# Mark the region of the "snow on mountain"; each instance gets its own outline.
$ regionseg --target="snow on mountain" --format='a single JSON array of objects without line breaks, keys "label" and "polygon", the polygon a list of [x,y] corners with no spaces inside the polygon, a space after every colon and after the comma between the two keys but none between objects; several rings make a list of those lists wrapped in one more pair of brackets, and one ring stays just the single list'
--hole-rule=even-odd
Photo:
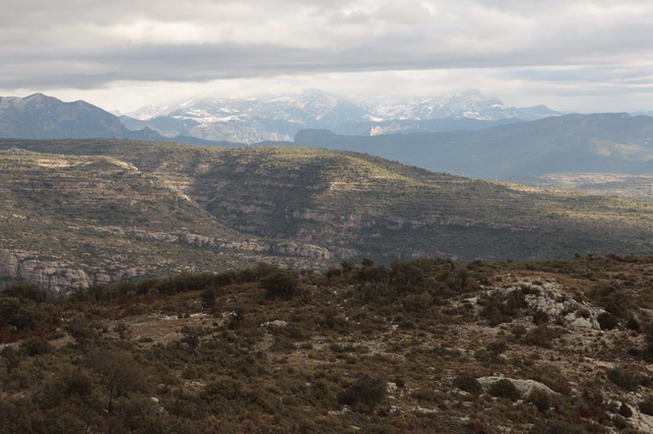
[{"label": "snow on mountain", "polygon": [[[174,134],[176,125],[179,129],[178,134],[189,135],[208,140],[225,140],[248,143],[270,140],[291,140],[297,132],[303,129],[328,129],[340,134],[367,135],[408,131],[432,131],[436,124],[433,120],[452,119],[452,128],[459,128],[464,124],[457,120],[499,121],[508,120],[531,120],[559,114],[543,106],[528,108],[507,108],[498,98],[489,98],[475,90],[462,91],[438,97],[388,98],[367,99],[353,102],[319,90],[308,90],[300,93],[246,99],[238,98],[199,98],[179,105],[158,107],[146,106],[131,114],[122,120],[128,127],[145,125],[167,135]],[[437,122],[437,129],[447,129],[447,122]],[[482,123],[467,122],[477,128]]]},{"label": "snow on mountain", "polygon": [[388,121],[403,120],[424,120],[454,118],[468,118],[487,121],[495,121],[516,118],[524,120],[533,120],[549,116],[560,114],[543,106],[539,106],[531,108],[521,108],[505,107],[502,101],[497,98],[489,98],[485,96],[478,90],[466,90],[435,97],[423,97],[387,98],[362,100],[360,103],[374,118]]}]

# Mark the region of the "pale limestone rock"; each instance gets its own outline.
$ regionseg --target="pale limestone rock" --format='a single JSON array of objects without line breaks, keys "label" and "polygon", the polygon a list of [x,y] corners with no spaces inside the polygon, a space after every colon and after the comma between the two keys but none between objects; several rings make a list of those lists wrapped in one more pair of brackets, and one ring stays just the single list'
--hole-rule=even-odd
[{"label": "pale limestone rock", "polygon": [[515,379],[499,376],[490,376],[486,377],[476,378],[483,388],[485,392],[495,383],[501,380],[509,380],[517,389],[522,397],[527,397],[532,391],[544,391],[550,394],[558,394],[542,383],[532,380]]}]

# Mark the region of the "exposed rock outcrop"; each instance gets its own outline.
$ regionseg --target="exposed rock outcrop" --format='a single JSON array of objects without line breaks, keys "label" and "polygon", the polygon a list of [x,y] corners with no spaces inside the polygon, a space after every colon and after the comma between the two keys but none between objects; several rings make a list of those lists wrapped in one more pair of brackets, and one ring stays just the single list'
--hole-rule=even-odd
[{"label": "exposed rock outcrop", "polygon": [[87,287],[92,283],[87,273],[71,264],[61,261],[41,261],[36,253],[17,250],[0,249],[0,278],[15,279],[24,280],[50,290],[59,291],[66,288],[81,287]]},{"label": "exposed rock outcrop", "polygon": [[489,376],[485,377],[476,378],[486,392],[492,385],[501,380],[509,380],[516,388],[522,397],[525,397],[534,391],[543,391],[553,395],[557,393],[542,383],[532,380],[515,379],[499,376]]}]

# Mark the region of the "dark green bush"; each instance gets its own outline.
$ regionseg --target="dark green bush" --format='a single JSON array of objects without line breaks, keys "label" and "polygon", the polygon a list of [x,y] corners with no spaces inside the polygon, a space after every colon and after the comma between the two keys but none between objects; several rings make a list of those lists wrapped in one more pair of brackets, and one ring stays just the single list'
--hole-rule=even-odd
[{"label": "dark green bush", "polygon": [[23,301],[30,301],[36,303],[44,303],[48,297],[48,293],[43,289],[35,285],[25,284],[15,284],[6,287],[0,292],[0,296],[5,297],[15,297],[20,299]]},{"label": "dark green bush", "polygon": [[619,414],[624,417],[628,418],[632,416],[633,414],[632,410],[629,406],[624,403],[622,403],[618,411]]},{"label": "dark green bush", "polygon": [[548,410],[552,405],[552,401],[550,395],[545,390],[537,389],[539,390],[534,390],[527,396],[526,401],[534,405],[540,412],[544,412]]},{"label": "dark green bush", "polygon": [[653,396],[647,396],[639,405],[639,409],[642,413],[653,416]]},{"label": "dark green bush", "polygon": [[490,395],[497,397],[506,398],[512,401],[518,400],[521,396],[518,390],[514,384],[509,380],[505,379],[501,379],[491,385],[488,391]]},{"label": "dark green bush", "polygon": [[51,351],[52,347],[45,338],[41,337],[33,337],[25,340],[21,345],[21,349],[29,356],[35,356],[47,353]]},{"label": "dark green bush", "polygon": [[217,296],[217,288],[211,286],[204,289],[201,294],[201,304],[204,309],[210,309],[214,307],[216,302]]},{"label": "dark green bush", "polygon": [[482,386],[475,377],[468,375],[462,375],[457,377],[453,381],[454,385],[461,390],[469,393],[476,394],[482,394]]},{"label": "dark green bush", "polygon": [[486,318],[491,326],[495,326],[512,320],[520,316],[522,310],[528,306],[524,295],[521,291],[515,290],[505,294],[498,293],[484,296],[478,301],[483,307],[480,313],[482,317]]},{"label": "dark green bush", "polygon": [[627,367],[621,366],[608,370],[607,375],[608,379],[625,391],[635,391],[640,386],[650,384],[650,378],[646,373],[633,367]]},{"label": "dark green bush", "polygon": [[612,330],[618,326],[618,320],[615,316],[608,312],[603,312],[597,316],[597,320],[602,330]]},{"label": "dark green bush", "polygon": [[298,273],[291,271],[283,271],[281,272],[277,272],[261,279],[261,285],[269,297],[292,297],[298,290],[300,285]]},{"label": "dark green bush", "polygon": [[338,396],[338,401],[343,404],[352,405],[360,403],[372,410],[380,403],[384,400],[387,394],[387,389],[386,382],[380,378],[376,377],[371,377],[367,375],[361,375],[355,382],[347,386]]}]

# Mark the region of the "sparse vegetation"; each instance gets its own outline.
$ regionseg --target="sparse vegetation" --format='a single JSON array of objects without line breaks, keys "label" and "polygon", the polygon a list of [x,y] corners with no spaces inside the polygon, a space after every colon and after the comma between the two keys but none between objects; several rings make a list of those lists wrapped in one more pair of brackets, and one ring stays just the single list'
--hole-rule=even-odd
[{"label": "sparse vegetation", "polygon": [[[346,432],[356,427],[369,432],[433,432],[452,433],[499,428],[509,432],[601,432],[634,430],[639,412],[646,412],[652,383],[647,368],[646,333],[639,334],[625,326],[630,315],[648,323],[647,311],[653,304],[649,290],[653,277],[653,259],[641,257],[596,258],[536,263],[461,263],[440,259],[340,265],[337,273],[291,271],[263,264],[244,270],[174,276],[80,289],[65,297],[14,287],[0,293],[0,299],[9,299],[18,310],[50,319],[29,327],[3,326],[2,342],[10,345],[0,350],[0,426],[11,432],[213,432],[241,432],[248,429],[319,432]],[[633,300],[631,309],[609,333],[585,326],[600,314],[606,295],[594,289],[609,281],[612,286],[629,280],[634,282],[620,289]],[[264,282],[271,277],[292,274],[298,290],[273,296]],[[538,382],[556,392],[550,394],[540,385],[523,395],[509,379],[480,384],[488,374]],[[533,323],[534,313],[547,308],[547,317]],[[583,302],[561,306],[560,314],[551,307],[568,303],[568,296]],[[571,323],[580,317],[588,321],[575,326]],[[632,391],[644,397],[641,402],[633,399]],[[489,321],[496,314],[502,321]]]}]

